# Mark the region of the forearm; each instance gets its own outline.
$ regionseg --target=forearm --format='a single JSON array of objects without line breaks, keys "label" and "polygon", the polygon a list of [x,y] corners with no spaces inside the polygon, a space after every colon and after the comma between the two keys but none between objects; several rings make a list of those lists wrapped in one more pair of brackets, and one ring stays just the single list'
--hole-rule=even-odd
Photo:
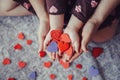
[{"label": "forearm", "polygon": [[109,14],[110,16],[110,14],[116,7],[116,6],[120,4],[120,0],[109,0],[109,4],[107,0],[102,0],[96,10],[92,17],[88,20],[88,22],[94,24],[94,26],[98,28],[103,22],[106,18],[106,16],[107,18]]},{"label": "forearm", "polygon": [[34,9],[36,13],[40,20],[41,19],[48,20],[48,15],[46,11],[46,9],[45,0],[29,0]]}]

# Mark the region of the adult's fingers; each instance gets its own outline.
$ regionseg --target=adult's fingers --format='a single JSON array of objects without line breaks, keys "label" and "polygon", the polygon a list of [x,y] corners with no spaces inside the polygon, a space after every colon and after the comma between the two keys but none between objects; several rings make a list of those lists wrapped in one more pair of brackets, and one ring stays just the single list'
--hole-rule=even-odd
[{"label": "adult's fingers", "polygon": [[70,64],[72,62],[81,55],[83,51],[81,50],[79,53],[75,53],[71,59],[69,60]]}]

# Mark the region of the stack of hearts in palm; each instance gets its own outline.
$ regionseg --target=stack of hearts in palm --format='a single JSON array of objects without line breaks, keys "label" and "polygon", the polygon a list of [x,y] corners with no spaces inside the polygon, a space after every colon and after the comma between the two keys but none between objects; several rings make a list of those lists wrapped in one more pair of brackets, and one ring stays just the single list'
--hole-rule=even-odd
[{"label": "stack of hearts in palm", "polygon": [[[64,68],[68,68],[70,64],[69,63],[67,60],[68,60],[70,59],[73,54],[73,49],[71,45],[71,40],[68,34],[66,33],[64,33],[60,30],[52,30],[50,34],[51,34],[52,41],[51,41],[47,47],[47,51],[52,53],[55,52],[60,52],[62,56],[61,55],[62,58],[60,59],[60,63]],[[66,59],[66,61],[63,59],[66,55],[67,61]]]}]

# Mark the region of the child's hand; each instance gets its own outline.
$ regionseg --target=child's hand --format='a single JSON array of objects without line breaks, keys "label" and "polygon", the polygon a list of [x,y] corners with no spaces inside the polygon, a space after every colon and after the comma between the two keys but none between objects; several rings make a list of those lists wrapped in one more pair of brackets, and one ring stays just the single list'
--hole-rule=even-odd
[{"label": "child's hand", "polygon": [[53,60],[56,60],[54,59],[58,58],[58,54],[59,50],[58,52],[52,52],[54,53],[49,52],[45,49],[47,49],[47,47],[52,40],[51,35],[51,31],[56,30],[61,30],[62,32],[62,29],[60,28],[55,27],[57,28],[51,28],[46,37],[44,43],[44,49],[47,53],[49,57]]},{"label": "child's hand", "polygon": [[38,35],[39,45],[39,51],[43,50],[44,48],[44,44],[43,44],[46,36],[49,31],[49,22],[47,21],[41,20],[40,22],[40,26],[38,31]]},{"label": "child's hand", "polygon": [[[75,53],[79,53],[80,49],[80,37],[78,33],[78,30],[75,30],[75,29],[68,26],[65,30],[64,33],[67,33],[69,36],[71,40],[71,45],[72,43],[73,50],[75,50]],[[66,57],[63,57],[67,59],[65,60],[68,60],[73,56],[71,56],[63,55]],[[69,59],[68,59],[68,58],[69,58]]]}]

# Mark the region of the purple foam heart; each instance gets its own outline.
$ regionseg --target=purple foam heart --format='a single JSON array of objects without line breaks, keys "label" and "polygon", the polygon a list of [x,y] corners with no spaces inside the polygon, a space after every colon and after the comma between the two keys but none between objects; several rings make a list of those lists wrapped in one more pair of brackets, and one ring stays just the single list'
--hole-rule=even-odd
[{"label": "purple foam heart", "polygon": [[54,41],[53,41],[48,45],[47,50],[47,51],[52,52],[57,52],[58,50],[57,43]]},{"label": "purple foam heart", "polygon": [[98,69],[93,66],[91,66],[90,68],[89,66],[89,71],[88,71],[90,76],[93,77],[93,76],[97,76],[99,73]]},{"label": "purple foam heart", "polygon": [[29,78],[35,80],[37,75],[36,76],[36,72],[32,72],[29,74]]}]

